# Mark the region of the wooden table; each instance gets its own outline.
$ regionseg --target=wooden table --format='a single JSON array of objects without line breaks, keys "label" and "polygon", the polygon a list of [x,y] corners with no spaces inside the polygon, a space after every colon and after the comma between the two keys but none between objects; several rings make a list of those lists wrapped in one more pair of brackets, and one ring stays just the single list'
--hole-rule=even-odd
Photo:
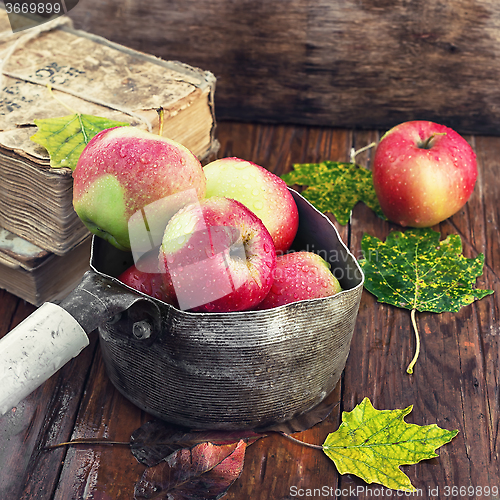
[{"label": "wooden table", "polygon": [[[405,369],[413,354],[415,343],[408,311],[377,303],[372,295],[364,290],[348,361],[343,376],[335,391],[339,403],[327,419],[295,437],[320,445],[328,434],[338,428],[342,411],[350,411],[367,396],[377,409],[414,408],[405,421],[422,425],[435,423],[445,429],[459,429],[458,437],[438,450],[440,457],[402,468],[417,489],[416,497],[423,498],[496,498],[479,494],[481,487],[500,487],[499,439],[500,367],[500,204],[500,138],[467,136],[478,155],[479,177],[472,198],[460,212],[435,228],[445,235],[456,232],[463,238],[465,256],[474,257],[480,252],[485,254],[484,274],[477,282],[477,287],[494,289],[496,293],[455,313],[419,313],[418,319],[422,340],[422,350],[413,376],[406,375]],[[132,432],[151,418],[130,403],[115,390],[106,376],[96,335],[93,331],[90,346],[9,413],[0,418],[0,498],[11,500],[130,499],[145,467],[137,462],[126,446],[81,445],[45,451],[46,446],[76,438],[101,438],[127,442]],[[227,500],[312,498],[372,498],[392,493],[374,484],[368,485],[354,476],[338,474],[333,463],[320,451],[301,446],[273,434],[248,447],[243,472],[226,494]],[[262,165],[279,174],[290,170],[293,163],[348,159],[351,147],[359,148],[379,138],[379,132],[259,124],[219,123],[220,156],[238,156]],[[335,225],[355,256],[360,257],[360,239],[365,232],[384,239],[391,230],[400,228],[378,218],[363,204],[357,204],[348,226]],[[32,306],[0,290],[0,336],[4,335],[34,310]],[[475,494],[452,495],[454,487],[464,487]],[[369,165],[371,152],[358,156],[358,163]]]}]

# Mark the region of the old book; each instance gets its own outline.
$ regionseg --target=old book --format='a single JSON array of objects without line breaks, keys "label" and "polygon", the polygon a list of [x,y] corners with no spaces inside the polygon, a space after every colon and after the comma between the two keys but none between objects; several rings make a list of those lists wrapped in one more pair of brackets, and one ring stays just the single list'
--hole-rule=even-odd
[{"label": "old book", "polygon": [[33,120],[73,114],[68,108],[79,113],[106,117],[158,133],[159,127],[159,110],[163,109],[162,134],[184,145],[203,161],[212,158],[216,152],[214,100],[215,78],[212,73],[178,62],[162,60],[111,42],[103,38],[73,29],[69,18],[64,16],[24,32],[12,33],[5,10],[0,9],[0,185],[0,226],[57,255],[63,255],[89,235],[72,208],[72,173],[69,168],[51,169],[47,151],[29,139],[37,131]]},{"label": "old book", "polygon": [[58,256],[27,241],[0,227],[0,287],[34,305],[38,306],[47,301],[58,301],[65,297],[80,281],[83,275],[89,268],[89,261],[91,241],[90,236],[85,239],[74,248],[70,250],[63,256]]}]

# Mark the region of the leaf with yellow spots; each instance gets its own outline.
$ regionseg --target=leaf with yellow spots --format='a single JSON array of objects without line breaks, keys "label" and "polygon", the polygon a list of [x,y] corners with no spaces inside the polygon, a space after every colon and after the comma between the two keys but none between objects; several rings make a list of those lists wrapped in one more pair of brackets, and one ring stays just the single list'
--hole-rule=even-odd
[{"label": "leaf with yellow spots", "polygon": [[31,138],[32,141],[46,148],[49,153],[50,159],[50,167],[55,168],[67,167],[74,170],[81,153],[90,140],[98,133],[109,128],[128,125],[127,123],[117,121],[91,115],[76,113],[71,115],[61,117],[33,120],[39,129]]},{"label": "leaf with yellow spots", "polygon": [[348,163],[329,161],[318,163],[295,164],[293,171],[281,176],[288,186],[299,185],[307,186],[301,194],[316,207],[320,212],[331,212],[342,226],[348,223],[352,210],[357,203],[362,201],[378,215],[384,217],[373,187],[372,172],[368,169],[358,166],[354,162]]},{"label": "leaf with yellow spots", "polygon": [[385,242],[367,234],[363,236],[361,246],[364,258],[359,261],[365,275],[365,288],[377,297],[377,301],[412,310],[411,317],[417,340],[417,347],[415,355],[407,370],[411,374],[419,352],[420,344],[415,317],[416,311],[427,311],[437,313],[459,311],[462,307],[493,293],[493,290],[475,289],[476,278],[483,274],[484,255],[480,254],[473,258],[467,258],[462,255],[462,242],[459,235],[450,235],[440,242],[440,233],[428,228],[408,230],[404,232],[393,231],[387,237]]},{"label": "leaf with yellow spots", "polygon": [[368,483],[378,483],[392,489],[402,491],[416,491],[407,475],[400,470],[398,466],[415,464],[425,459],[438,457],[434,450],[451,441],[458,433],[457,429],[450,431],[439,427],[435,424],[423,426],[406,423],[403,418],[411,412],[412,405],[404,409],[390,410],[376,410],[368,398],[364,398],[351,412],[342,412],[342,422],[338,430],[328,435],[322,447],[324,452],[335,464],[340,474],[354,474]]}]

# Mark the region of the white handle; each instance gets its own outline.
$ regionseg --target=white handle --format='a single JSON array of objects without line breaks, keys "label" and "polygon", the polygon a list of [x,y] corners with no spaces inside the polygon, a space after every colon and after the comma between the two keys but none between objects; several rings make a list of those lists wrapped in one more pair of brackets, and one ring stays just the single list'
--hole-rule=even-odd
[{"label": "white handle", "polygon": [[45,303],[16,327],[0,340],[0,415],[4,414],[15,406],[55,373],[71,359],[79,354],[89,343],[87,334],[76,320],[64,308],[52,303]]}]

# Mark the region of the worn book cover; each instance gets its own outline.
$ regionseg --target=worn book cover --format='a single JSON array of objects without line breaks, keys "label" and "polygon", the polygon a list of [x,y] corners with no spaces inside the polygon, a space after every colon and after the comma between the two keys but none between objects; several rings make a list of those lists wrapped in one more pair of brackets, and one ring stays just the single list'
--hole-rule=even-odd
[{"label": "worn book cover", "polygon": [[58,256],[31,243],[0,227],[0,287],[34,305],[38,306],[47,301],[57,301],[62,299],[77,286],[85,272],[89,269],[91,238],[88,237],[70,251],[63,256]]},{"label": "worn book cover", "polygon": [[205,162],[216,153],[214,101],[215,79],[213,73],[173,61],[165,61],[111,42],[103,38],[73,29],[69,18],[63,16],[40,26],[18,33],[12,33],[5,11],[0,10],[0,226],[55,254],[64,255],[87,237],[87,231],[72,209],[72,172],[68,169],[51,169],[47,151],[29,139],[37,130],[33,120],[70,115],[74,112],[102,116],[158,133],[159,125],[159,110],[163,110],[162,134],[184,145]]}]

